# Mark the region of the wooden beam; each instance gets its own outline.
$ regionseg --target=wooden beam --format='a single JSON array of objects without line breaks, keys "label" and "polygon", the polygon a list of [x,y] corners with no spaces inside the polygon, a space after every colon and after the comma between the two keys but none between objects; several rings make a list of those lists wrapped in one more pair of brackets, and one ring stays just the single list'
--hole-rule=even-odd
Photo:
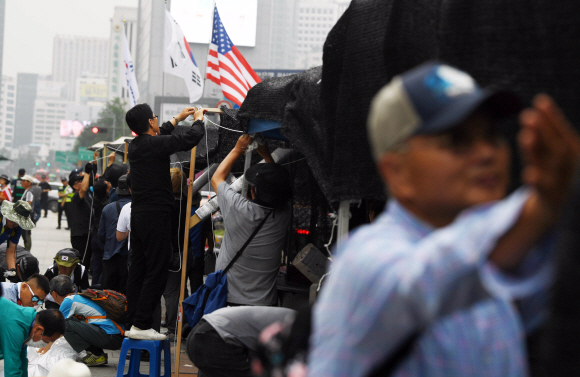
[{"label": "wooden beam", "polygon": [[125,141],[124,146],[124,158],[123,163],[127,164],[128,152],[128,145],[127,141]]},{"label": "wooden beam", "polygon": [[182,271],[180,289],[178,312],[178,320],[177,343],[175,350],[175,375],[179,377],[181,340],[183,319],[183,310],[182,303],[184,299],[184,294],[186,277],[189,240],[189,221],[191,214],[192,194],[193,196],[192,186],[195,174],[195,168],[196,146],[191,150],[190,169],[188,183],[188,189],[185,230],[184,235],[183,254],[183,258],[181,270]]}]

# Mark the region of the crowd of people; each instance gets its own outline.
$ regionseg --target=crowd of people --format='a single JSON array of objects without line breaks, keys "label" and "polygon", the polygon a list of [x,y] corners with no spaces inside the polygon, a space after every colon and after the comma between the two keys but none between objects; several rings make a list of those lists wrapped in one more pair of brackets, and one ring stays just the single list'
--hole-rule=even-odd
[{"label": "crowd of people", "polygon": [[[373,99],[367,126],[373,157],[390,198],[383,212],[351,234],[336,252],[315,306],[301,312],[278,307],[276,280],[292,215],[292,180],[285,166],[275,163],[265,143],[256,149],[265,162],[247,169],[248,198],[238,192],[226,181],[236,160],[246,153],[252,138],[243,134],[210,179],[226,228],[215,268],[227,271],[227,306],[204,316],[191,332],[187,342],[188,355],[199,369],[199,376],[468,376],[524,376],[532,371],[525,339],[543,326],[553,271],[552,233],[580,160],[580,139],[552,98],[539,94],[529,108],[522,110],[516,95],[483,89],[466,73],[441,63],[426,63],[394,78]],[[128,165],[115,163],[113,154],[103,175],[97,175],[96,159],[63,179],[59,194],[59,221],[66,212],[72,247],[55,252],[54,263],[42,276],[31,252],[30,232],[45,206],[42,197],[51,188],[20,171],[11,191],[8,176],[0,176],[1,220],[0,244],[5,244],[2,291],[0,302],[0,350],[7,376],[23,376],[26,369],[26,345],[48,352],[61,335],[89,367],[108,363],[107,350],[120,349],[124,338],[160,341],[174,337],[178,309],[184,232],[190,232],[187,272],[192,294],[204,283],[204,251],[213,249],[213,236],[206,220],[189,229],[187,225],[187,172],[170,164],[170,154],[190,150],[204,138],[204,109],[187,108],[162,126],[148,104],[138,104],[126,113],[126,122],[136,136],[128,147]],[[521,188],[509,193],[511,152],[499,122],[518,113],[520,126],[519,144],[524,165]],[[100,294],[95,288],[126,296],[127,314],[122,322],[94,298]],[[172,133],[178,123],[193,115],[194,123],[185,133]],[[167,333],[161,334],[161,296],[165,296]],[[192,213],[200,206],[200,193],[193,194]]]}]

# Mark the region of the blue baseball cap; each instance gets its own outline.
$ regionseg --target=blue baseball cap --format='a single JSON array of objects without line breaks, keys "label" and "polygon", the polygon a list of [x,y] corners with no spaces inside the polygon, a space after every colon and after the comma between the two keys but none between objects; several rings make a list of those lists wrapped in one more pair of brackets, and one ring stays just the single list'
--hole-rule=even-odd
[{"label": "blue baseball cap", "polygon": [[437,62],[427,62],[394,78],[378,92],[372,101],[367,125],[370,142],[373,147],[375,158],[414,135],[440,133],[460,125],[474,112],[484,107],[486,112],[499,118],[508,117],[520,111],[522,107],[518,97],[514,93],[506,91],[494,91],[480,87],[470,75],[456,68]]}]

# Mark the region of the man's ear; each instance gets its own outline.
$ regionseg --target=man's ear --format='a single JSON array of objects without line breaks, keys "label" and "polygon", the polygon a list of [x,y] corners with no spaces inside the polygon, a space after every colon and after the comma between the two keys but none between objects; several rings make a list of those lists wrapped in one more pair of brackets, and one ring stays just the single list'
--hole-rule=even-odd
[{"label": "man's ear", "polygon": [[408,167],[405,153],[390,152],[386,152],[377,160],[377,168],[390,194],[399,200],[403,200],[412,196],[412,187],[410,184]]}]

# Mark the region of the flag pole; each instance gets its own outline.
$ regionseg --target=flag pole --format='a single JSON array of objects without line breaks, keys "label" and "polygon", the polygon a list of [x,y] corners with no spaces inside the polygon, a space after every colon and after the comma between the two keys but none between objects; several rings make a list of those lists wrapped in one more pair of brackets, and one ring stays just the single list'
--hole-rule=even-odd
[{"label": "flag pole", "polygon": [[[186,214],[183,250],[182,273],[180,287],[180,292],[178,305],[177,342],[175,350],[175,377],[179,377],[182,332],[183,322],[183,308],[182,304],[184,299],[184,294],[186,279],[188,249],[189,243],[189,236],[191,216],[191,207],[193,192],[193,187],[192,187],[195,175],[195,169],[196,147],[191,150],[190,165],[190,169],[188,182],[188,190]],[[208,57],[211,41],[211,36],[213,33],[213,22],[215,6],[215,0],[212,12],[212,33],[210,33],[210,40],[208,44]],[[204,92],[206,88],[207,70],[207,60],[204,81]]]}]

